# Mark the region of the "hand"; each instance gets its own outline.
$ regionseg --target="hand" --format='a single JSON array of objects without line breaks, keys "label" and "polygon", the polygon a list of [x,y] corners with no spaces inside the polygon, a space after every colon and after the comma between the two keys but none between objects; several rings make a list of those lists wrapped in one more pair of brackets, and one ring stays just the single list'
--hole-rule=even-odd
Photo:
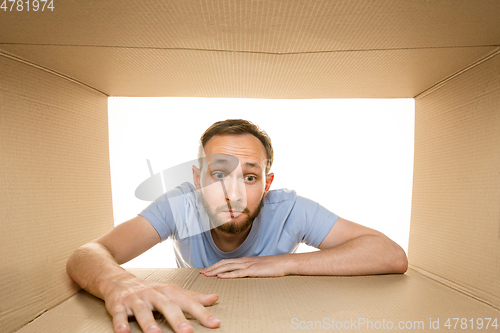
[{"label": "hand", "polygon": [[247,257],[231,259],[224,259],[218,262],[213,265],[201,270],[200,273],[205,274],[205,276],[213,276],[217,275],[220,278],[254,277],[275,277],[288,275],[291,261],[293,254],[285,254],[281,255],[274,255],[258,257]]},{"label": "hand", "polygon": [[202,325],[211,328],[219,327],[220,321],[211,314],[205,307],[216,302],[219,296],[215,294],[203,294],[185,289],[175,284],[163,284],[142,280],[134,277],[113,283],[104,296],[106,308],[113,318],[114,329],[116,333],[130,332],[130,327],[128,323],[128,316],[134,315],[137,321],[144,332],[151,333],[162,332],[153,316],[152,310],[156,310],[162,313],[175,331],[181,333],[193,332],[193,328],[185,317],[183,311],[188,313],[200,321]]}]

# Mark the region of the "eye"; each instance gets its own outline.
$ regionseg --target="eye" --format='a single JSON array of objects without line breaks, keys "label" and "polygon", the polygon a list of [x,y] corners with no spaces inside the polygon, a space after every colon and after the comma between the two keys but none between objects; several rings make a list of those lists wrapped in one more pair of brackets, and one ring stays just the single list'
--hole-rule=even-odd
[{"label": "eye", "polygon": [[257,180],[257,177],[255,176],[246,176],[245,179],[247,182],[253,182]]},{"label": "eye", "polygon": [[220,172],[213,172],[212,175],[213,178],[217,180],[220,180],[224,178],[225,177],[224,173]]}]

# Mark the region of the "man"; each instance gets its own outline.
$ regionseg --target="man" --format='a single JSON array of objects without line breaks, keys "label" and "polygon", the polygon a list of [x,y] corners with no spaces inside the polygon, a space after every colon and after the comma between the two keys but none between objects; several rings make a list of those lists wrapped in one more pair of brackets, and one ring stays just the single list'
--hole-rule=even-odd
[{"label": "man", "polygon": [[[284,276],[290,274],[313,275],[353,275],[403,273],[407,270],[407,258],[401,247],[379,232],[341,218],[314,202],[287,190],[269,190],[275,175],[269,172],[273,161],[272,143],[266,133],[250,122],[238,119],[216,122],[202,135],[199,156],[199,169],[193,166],[194,185],[185,183],[156,200],[136,217],[119,225],[100,238],[76,250],[68,260],[67,269],[69,276],[84,289],[105,301],[108,312],[112,315],[115,332],[129,332],[128,315],[134,315],[144,332],[161,332],[152,315],[152,309],[161,311],[176,332],[192,332],[192,327],[182,312],[189,313],[206,327],[215,328],[221,324],[205,307],[214,303],[219,297],[215,294],[206,295],[184,289],[177,285],[153,283],[139,279],[123,270],[119,265],[136,257],[161,241],[171,237],[174,243],[178,265],[182,267],[204,267],[199,273],[220,278]],[[293,253],[302,241],[321,250],[310,253]]]}]

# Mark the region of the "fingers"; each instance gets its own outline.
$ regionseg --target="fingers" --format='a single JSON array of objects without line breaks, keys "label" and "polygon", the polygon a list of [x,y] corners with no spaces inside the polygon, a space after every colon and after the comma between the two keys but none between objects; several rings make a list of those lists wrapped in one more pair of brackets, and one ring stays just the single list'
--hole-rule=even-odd
[{"label": "fingers", "polygon": [[237,262],[239,263],[228,263],[211,270],[205,272],[205,276],[214,276],[218,274],[223,273],[229,272],[237,270],[242,270],[248,268],[250,264],[246,262],[240,263],[242,262]]},{"label": "fingers", "polygon": [[266,277],[287,275],[287,259],[286,255],[277,255],[275,256],[251,257],[247,257],[236,259],[225,259],[218,262],[213,265],[201,270],[200,273],[202,273],[206,276],[217,276],[221,278],[256,277],[257,276]]},{"label": "fingers", "polygon": [[138,299],[133,302],[132,306],[132,310],[134,314],[137,321],[142,329],[146,333],[160,333],[162,332],[155,320],[152,313],[152,309],[148,305],[147,303],[140,299]]},{"label": "fingers", "polygon": [[200,273],[205,274],[206,272],[213,271],[221,267],[222,266],[229,264],[240,263],[246,262],[248,259],[248,257],[242,257],[244,258],[226,259],[220,260],[220,261],[212,265],[201,270]]},{"label": "fingers", "polygon": [[[175,297],[176,303],[182,311],[188,313],[195,318],[199,320],[202,325],[211,328],[217,328],[220,324],[220,320],[215,317],[212,313],[205,308],[205,306],[210,305],[216,302],[218,298],[218,294],[212,294],[208,295],[185,289],[179,286],[175,286],[175,293],[172,293],[172,290],[164,290],[164,293],[167,299],[170,297]],[[161,307],[164,305],[159,304],[155,306]],[[185,322],[189,322],[184,318]]]},{"label": "fingers", "polygon": [[194,331],[189,321],[185,318],[184,314],[178,304],[172,300],[165,297],[161,297],[153,303],[154,307],[163,314],[169,323],[176,333],[190,333]]},{"label": "fingers", "polygon": [[213,328],[219,327],[221,321],[218,319],[209,311],[201,304],[192,298],[190,297],[184,297],[180,298],[178,303],[180,307],[184,312],[188,313],[195,318],[199,320],[202,325],[206,327]]},{"label": "fingers", "polygon": [[112,314],[113,318],[113,325],[115,333],[129,333],[130,329],[128,321],[128,316],[126,311],[124,307],[120,307],[116,309],[114,314]]},{"label": "fingers", "polygon": [[188,290],[186,290],[190,295],[193,299],[197,301],[204,306],[209,306],[214,304],[218,299],[218,295],[216,294],[203,294],[196,292]]},{"label": "fingers", "polygon": [[[176,285],[170,285],[170,287],[174,287],[178,293],[179,292],[180,292],[184,294],[188,297],[190,297],[199,302],[203,305],[205,306],[209,306],[214,304],[218,299],[218,294],[205,294],[195,291],[187,289],[185,289],[179,285],[174,284]],[[169,296],[168,292],[162,292],[167,296]]]},{"label": "fingers", "polygon": [[247,270],[236,270],[235,271],[224,273],[220,273],[216,275],[220,278],[238,278],[250,276]]},{"label": "fingers", "polygon": [[[130,311],[135,317],[140,326],[144,332],[151,333],[161,333],[161,330],[157,324],[153,316],[152,312],[150,308],[144,301],[140,299],[136,299],[133,303]],[[113,324],[115,333],[130,333],[130,327],[128,321],[128,315],[127,311],[123,305],[119,305],[114,308],[110,314],[113,316]]]},{"label": "fingers", "polygon": [[168,322],[176,333],[193,333],[193,328],[185,316],[184,312],[191,314],[194,318],[198,319],[203,326],[210,328],[214,328],[219,327],[220,321],[209,311],[205,307],[216,302],[218,298],[218,294],[203,294],[185,289],[177,285],[166,285],[154,284],[146,287],[142,286],[135,286],[136,290],[132,292],[129,288],[125,291],[116,289],[116,293],[108,298],[106,302],[106,306],[113,319],[113,325],[115,333],[130,333],[130,326],[128,322],[128,317],[133,314],[144,333],[160,333],[162,332],[153,315],[153,310],[157,310],[163,314]]}]

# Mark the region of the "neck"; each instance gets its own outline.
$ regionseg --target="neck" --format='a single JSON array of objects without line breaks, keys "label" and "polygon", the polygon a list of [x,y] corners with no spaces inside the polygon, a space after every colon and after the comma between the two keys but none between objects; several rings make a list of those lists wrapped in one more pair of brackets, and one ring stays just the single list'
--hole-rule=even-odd
[{"label": "neck", "polygon": [[244,242],[248,235],[252,227],[253,222],[249,227],[240,233],[235,235],[226,233],[221,231],[216,228],[215,229],[211,229],[211,233],[213,240],[215,244],[221,251],[226,252],[230,252],[235,250]]}]

